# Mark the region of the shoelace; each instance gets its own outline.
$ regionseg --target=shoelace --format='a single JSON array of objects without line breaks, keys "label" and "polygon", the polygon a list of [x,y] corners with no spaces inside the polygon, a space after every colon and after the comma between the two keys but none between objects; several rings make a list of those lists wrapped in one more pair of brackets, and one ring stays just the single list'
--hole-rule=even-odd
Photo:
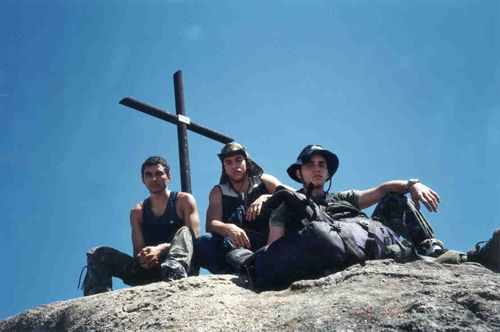
[{"label": "shoelace", "polygon": [[[87,269],[88,271],[87,265],[85,265],[81,270],[79,277],[77,288],[78,289],[80,289],[81,278],[84,270]],[[83,289],[83,285],[82,283],[82,287]]]}]

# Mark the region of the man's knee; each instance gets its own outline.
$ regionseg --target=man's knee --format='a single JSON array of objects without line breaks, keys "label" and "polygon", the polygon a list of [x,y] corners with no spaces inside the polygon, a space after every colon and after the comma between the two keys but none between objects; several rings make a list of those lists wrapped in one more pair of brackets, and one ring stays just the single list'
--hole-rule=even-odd
[{"label": "man's knee", "polygon": [[103,261],[107,260],[105,259],[114,255],[118,252],[117,250],[109,247],[102,246],[98,246],[91,249],[86,253],[88,262],[94,262]]},{"label": "man's knee", "polygon": [[176,233],[179,234],[191,234],[190,230],[187,226],[183,226],[179,228]]},{"label": "man's knee", "polygon": [[208,233],[200,237],[195,241],[195,251],[199,260],[200,266],[208,270],[212,273],[226,273],[230,271],[229,266],[225,261],[225,255],[231,248],[225,246],[224,238]]},{"label": "man's knee", "polygon": [[397,202],[406,204],[407,198],[405,195],[406,194],[391,192],[389,193],[388,193],[384,196],[382,198],[379,202],[379,204],[381,203],[390,202],[392,203]]},{"label": "man's knee", "polygon": [[372,215],[372,218],[376,219],[396,233],[398,236],[402,236],[416,245],[427,239],[432,239],[436,237],[431,226],[423,215],[416,208],[412,200],[407,198],[404,194],[390,193],[383,197],[383,198],[376,207]]},{"label": "man's knee", "polygon": [[188,227],[184,226],[177,230],[177,231],[174,235],[171,242],[171,251],[180,250],[189,252],[191,253],[191,255],[194,250],[194,239],[193,235]]},{"label": "man's knee", "polygon": [[174,239],[177,238],[182,238],[192,242],[194,236],[191,231],[187,226],[183,226],[179,228],[174,235]]},{"label": "man's knee", "polygon": [[410,202],[404,194],[390,193],[384,196],[379,202],[375,208],[372,217],[391,229],[398,234],[406,238],[409,238],[409,231],[405,221],[406,211]]},{"label": "man's knee", "polygon": [[211,248],[215,247],[215,240],[211,233],[206,233],[198,238],[195,242],[195,246],[196,250],[200,252],[202,254],[208,250],[211,250]]},{"label": "man's knee", "polygon": [[372,215],[372,217],[376,217],[380,219],[402,219],[405,210],[408,203],[409,203],[407,198],[404,194],[392,193],[388,193],[378,202]]}]

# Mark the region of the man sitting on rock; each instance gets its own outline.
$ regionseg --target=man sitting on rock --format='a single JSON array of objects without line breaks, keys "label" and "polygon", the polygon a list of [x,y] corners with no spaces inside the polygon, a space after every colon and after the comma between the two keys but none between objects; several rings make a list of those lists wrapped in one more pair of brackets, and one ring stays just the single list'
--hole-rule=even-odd
[{"label": "man sitting on rock", "polygon": [[268,220],[259,218],[262,205],[281,183],[275,177],[263,173],[262,168],[251,159],[245,147],[238,143],[232,142],[225,145],[218,156],[222,164],[222,174],[218,185],[214,186],[209,195],[209,204],[206,217],[206,229],[208,233],[199,238],[197,242],[197,251],[200,261],[200,265],[212,273],[229,273],[234,272],[225,260],[226,254],[236,248],[247,248],[254,251],[265,245],[269,231]]},{"label": "man sitting on rock", "polygon": [[[353,190],[334,194],[325,192],[324,185],[335,174],[339,163],[336,155],[318,145],[309,145],[304,148],[296,160],[287,170],[289,177],[302,184],[303,188],[297,192],[279,189],[267,202],[265,207],[274,208],[270,216],[270,230],[267,247],[244,261],[255,287],[259,289],[280,289],[288,287],[293,281],[317,277],[344,269],[349,266],[358,263],[363,264],[365,260],[388,258],[402,253],[394,248],[406,248],[399,241],[399,236],[390,228],[384,225],[391,222],[391,202],[400,203],[406,193],[410,193],[413,204],[407,200],[406,205],[418,207],[420,202],[430,211],[437,211],[440,200],[439,195],[416,179],[405,181],[400,180],[387,182],[371,189],[360,191]],[[483,247],[478,247],[468,253],[468,260],[479,262],[498,273],[500,266],[500,229],[496,229],[492,239]],[[403,220],[404,226],[416,234],[406,233],[412,240],[426,242],[433,234],[432,230],[422,230],[420,226],[428,224],[415,219]],[[379,205],[371,219],[366,216],[361,210],[381,201],[390,204]],[[431,256],[435,250],[447,251],[440,247],[436,249],[432,242],[426,249]],[[467,260],[466,255],[461,255],[459,259]]]},{"label": "man sitting on rock", "polygon": [[159,281],[170,281],[186,277],[188,274],[197,273],[192,267],[191,261],[193,254],[193,237],[199,237],[199,218],[195,201],[192,195],[188,193],[171,191],[167,186],[170,179],[170,168],[165,159],[157,156],[147,158],[141,168],[142,181],[150,193],[150,197],[139,203],[131,210],[130,218],[134,258],[115,249],[107,247],[100,247],[94,248],[87,253],[87,273],[84,280],[83,287],[84,296],[110,291],[112,287],[112,277],[118,277],[125,283],[132,286],[141,285]]}]

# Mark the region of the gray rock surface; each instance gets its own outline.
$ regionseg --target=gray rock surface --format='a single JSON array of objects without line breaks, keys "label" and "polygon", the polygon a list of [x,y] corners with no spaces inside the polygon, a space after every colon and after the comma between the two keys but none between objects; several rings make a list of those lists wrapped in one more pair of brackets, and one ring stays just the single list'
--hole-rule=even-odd
[{"label": "gray rock surface", "polygon": [[500,331],[500,276],[476,264],[442,265],[420,261],[400,265],[389,260],[368,262],[364,267],[357,265],[346,270],[317,280],[298,281],[285,291],[256,293],[244,287],[244,279],[232,275],[192,277],[169,283],[163,282],[40,306],[0,322],[0,331],[17,330],[113,331],[138,330],[229,331],[266,331],[270,330],[291,331],[373,330],[390,331],[402,330],[425,331]]}]

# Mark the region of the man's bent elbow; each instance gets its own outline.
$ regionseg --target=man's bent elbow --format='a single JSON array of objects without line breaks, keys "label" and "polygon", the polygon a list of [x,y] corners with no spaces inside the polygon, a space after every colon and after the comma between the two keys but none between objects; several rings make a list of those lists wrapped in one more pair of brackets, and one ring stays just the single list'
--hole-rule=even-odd
[{"label": "man's bent elbow", "polygon": [[213,231],[212,222],[213,221],[207,221],[205,227],[205,232],[211,232]]}]

